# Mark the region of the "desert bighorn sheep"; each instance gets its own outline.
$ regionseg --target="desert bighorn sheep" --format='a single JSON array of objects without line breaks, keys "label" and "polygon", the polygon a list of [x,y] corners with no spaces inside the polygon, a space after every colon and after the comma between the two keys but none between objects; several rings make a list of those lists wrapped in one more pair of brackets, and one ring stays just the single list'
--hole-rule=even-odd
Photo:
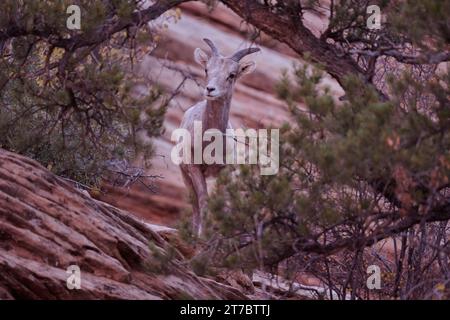
[{"label": "desert bighorn sheep", "polygon": [[[223,57],[210,39],[203,39],[211,50],[211,55],[209,56],[199,48],[195,49],[194,55],[196,62],[203,66],[205,70],[206,80],[206,85],[204,91],[205,100],[199,102],[188,109],[184,115],[180,127],[187,130],[193,138],[194,134],[194,122],[200,121],[202,125],[202,136],[207,129],[216,129],[225,133],[227,128],[231,128],[229,121],[230,106],[234,85],[237,79],[243,75],[252,72],[255,68],[255,62],[239,62],[245,56],[260,51],[260,48],[249,48],[241,50],[228,57]],[[207,205],[207,192],[206,177],[211,176],[216,176],[223,167],[221,164],[206,164],[202,162],[202,164],[179,164],[185,185],[192,191],[193,197],[193,230],[196,235],[201,236],[203,219]],[[223,146],[225,147],[227,143],[225,134]],[[191,147],[192,153],[194,150],[194,146],[192,143]]]}]

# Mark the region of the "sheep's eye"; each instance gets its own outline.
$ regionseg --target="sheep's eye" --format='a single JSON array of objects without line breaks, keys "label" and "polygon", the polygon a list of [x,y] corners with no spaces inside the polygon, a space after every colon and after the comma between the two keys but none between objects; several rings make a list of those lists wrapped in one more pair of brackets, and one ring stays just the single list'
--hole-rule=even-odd
[{"label": "sheep's eye", "polygon": [[236,74],[232,73],[229,75],[229,79],[231,79],[231,80],[235,78],[236,76]]},{"label": "sheep's eye", "polygon": [[207,75],[208,74],[208,70],[206,68],[205,70],[205,74]]}]

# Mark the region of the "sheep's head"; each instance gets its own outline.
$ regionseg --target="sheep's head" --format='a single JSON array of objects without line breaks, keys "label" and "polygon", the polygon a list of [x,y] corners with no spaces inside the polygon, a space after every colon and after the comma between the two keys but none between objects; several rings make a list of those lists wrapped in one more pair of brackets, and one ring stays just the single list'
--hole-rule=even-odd
[{"label": "sheep's head", "polygon": [[196,62],[204,67],[206,76],[206,84],[204,92],[206,99],[213,100],[223,97],[230,93],[233,89],[236,80],[245,74],[251,73],[255,68],[256,64],[252,61],[244,62],[239,61],[245,56],[260,51],[260,48],[250,48],[238,51],[230,57],[225,57],[220,54],[214,44],[208,39],[203,39],[211,49],[211,55],[208,56],[204,51],[199,48],[195,50],[194,55]]}]

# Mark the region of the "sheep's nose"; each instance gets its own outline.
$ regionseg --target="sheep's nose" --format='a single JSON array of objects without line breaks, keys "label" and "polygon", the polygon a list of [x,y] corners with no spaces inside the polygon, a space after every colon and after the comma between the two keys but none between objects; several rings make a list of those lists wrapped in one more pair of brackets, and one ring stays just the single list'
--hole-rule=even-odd
[{"label": "sheep's nose", "polygon": [[215,87],[207,86],[206,88],[208,92],[209,93],[213,92],[215,89]]}]

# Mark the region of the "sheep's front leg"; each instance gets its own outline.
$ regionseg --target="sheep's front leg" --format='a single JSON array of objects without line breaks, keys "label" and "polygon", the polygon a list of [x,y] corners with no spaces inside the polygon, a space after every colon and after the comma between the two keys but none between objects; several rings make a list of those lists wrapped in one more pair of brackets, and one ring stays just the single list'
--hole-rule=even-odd
[{"label": "sheep's front leg", "polygon": [[202,235],[204,218],[207,207],[207,196],[208,198],[207,187],[205,177],[199,166],[191,166],[189,169],[190,176],[194,190],[197,196],[199,210],[196,215],[194,211],[193,220],[193,225],[194,231],[199,237]]}]

